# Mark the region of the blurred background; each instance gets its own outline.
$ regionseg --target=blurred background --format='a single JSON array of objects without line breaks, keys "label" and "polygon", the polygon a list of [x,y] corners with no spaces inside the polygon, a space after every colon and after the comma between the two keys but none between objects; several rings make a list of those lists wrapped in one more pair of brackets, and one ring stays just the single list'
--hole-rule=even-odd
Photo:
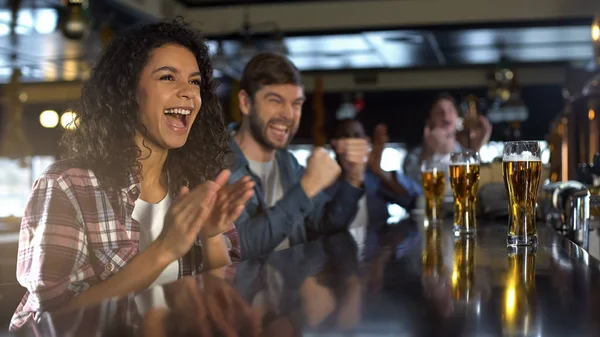
[{"label": "blurred background", "polygon": [[[401,169],[406,150],[420,143],[428,104],[438,92],[447,91],[459,101],[465,114],[474,105],[476,113],[486,115],[493,125],[492,142],[481,150],[483,162],[490,162],[500,155],[503,141],[522,139],[544,140],[544,163],[550,163],[550,155],[558,146],[552,142],[553,131],[560,138],[559,127],[569,101],[588,84],[597,68],[594,58],[598,56],[597,40],[600,33],[594,13],[600,12],[600,4],[594,0],[545,0],[535,1],[493,0],[485,3],[473,0],[370,0],[288,1],[131,0],[0,0],[0,218],[21,217],[32,181],[59,155],[58,140],[76,112],[69,109],[79,95],[82,82],[87,78],[96,58],[113,36],[133,25],[181,15],[204,32],[209,43],[217,77],[220,81],[219,95],[228,122],[241,119],[236,100],[238,81],[246,61],[259,51],[270,50],[285,53],[302,71],[308,98],[304,108],[300,128],[291,149],[303,164],[313,144],[324,145],[337,116],[350,112],[356,114],[370,133],[377,123],[387,123],[391,142],[381,163],[386,170]],[[567,173],[558,169],[553,179],[558,180]],[[589,109],[587,118],[595,119],[594,110]]]}]

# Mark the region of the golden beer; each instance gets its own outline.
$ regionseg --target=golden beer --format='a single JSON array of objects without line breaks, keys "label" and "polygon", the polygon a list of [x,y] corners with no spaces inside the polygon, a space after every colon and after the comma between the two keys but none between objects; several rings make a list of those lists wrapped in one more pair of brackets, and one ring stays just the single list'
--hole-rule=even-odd
[{"label": "golden beer", "polygon": [[462,163],[460,164],[450,164],[450,180],[455,200],[454,219],[454,229],[456,233],[474,233],[476,226],[476,200],[480,176],[480,164],[473,164]]},{"label": "golden beer", "polygon": [[428,170],[423,172],[422,173],[422,182],[425,199],[426,219],[430,222],[437,222],[442,220],[443,216],[443,197],[445,186],[445,172],[442,170]]},{"label": "golden beer", "polygon": [[537,243],[536,220],[536,202],[542,167],[541,160],[537,160],[509,161],[503,161],[503,175],[506,189],[508,193],[509,201],[509,212],[508,245],[531,245]]}]

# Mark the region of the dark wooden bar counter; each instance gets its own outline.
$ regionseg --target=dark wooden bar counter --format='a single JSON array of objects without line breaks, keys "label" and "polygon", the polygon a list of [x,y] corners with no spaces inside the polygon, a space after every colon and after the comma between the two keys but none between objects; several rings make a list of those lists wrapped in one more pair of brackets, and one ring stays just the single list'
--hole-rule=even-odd
[{"label": "dark wooden bar counter", "polygon": [[440,228],[424,227],[422,222],[408,220],[391,227],[387,234],[369,237],[365,246],[357,247],[349,233],[341,233],[227,268],[220,277],[205,274],[180,280],[172,284],[111,300],[73,312],[44,316],[38,325],[31,324],[13,334],[21,336],[335,336],[600,336],[600,263],[573,243],[555,234],[552,229],[538,224],[539,243],[536,249],[511,250],[506,247],[506,222],[479,221],[476,238],[455,238],[449,224]]}]

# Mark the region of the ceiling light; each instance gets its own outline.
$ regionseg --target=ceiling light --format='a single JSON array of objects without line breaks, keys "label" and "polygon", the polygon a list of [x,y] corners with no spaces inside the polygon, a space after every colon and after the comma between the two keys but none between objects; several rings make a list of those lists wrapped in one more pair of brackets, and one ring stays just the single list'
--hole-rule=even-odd
[{"label": "ceiling light", "polygon": [[70,39],[78,40],[83,38],[86,34],[88,30],[88,24],[86,16],[82,5],[82,1],[78,0],[69,0],[66,6],[65,13],[66,17],[64,20],[63,28],[63,32],[64,36]]},{"label": "ceiling light", "polygon": [[44,110],[40,115],[39,120],[41,125],[45,128],[54,128],[58,125],[59,121],[59,117],[57,112],[53,110]]}]

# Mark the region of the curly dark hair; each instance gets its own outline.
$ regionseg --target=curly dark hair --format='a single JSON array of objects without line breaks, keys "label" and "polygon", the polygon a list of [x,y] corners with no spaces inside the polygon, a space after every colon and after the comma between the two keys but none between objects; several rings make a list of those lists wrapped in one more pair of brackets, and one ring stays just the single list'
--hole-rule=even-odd
[{"label": "curly dark hair", "polygon": [[136,99],[136,92],[142,71],[149,59],[153,50],[167,44],[179,45],[188,49],[195,55],[201,75],[201,94],[202,104],[198,115],[191,127],[188,139],[184,146],[178,149],[170,150],[165,167],[171,177],[177,177],[178,181],[172,182],[178,188],[182,181],[186,180],[191,188],[208,179],[212,179],[229,164],[231,152],[229,138],[216,92],[217,83],[213,78],[213,69],[206,44],[202,35],[181,19],[177,19],[145,25],[131,29],[119,36],[108,46],[83,87],[80,100],[76,107],[77,117],[75,122],[78,126],[74,131],[66,132],[61,140],[61,144],[66,152],[63,158],[72,159],[82,167],[93,170],[103,187],[110,189],[120,189],[128,186],[130,173],[140,176],[142,165],[137,161],[142,152],[135,140],[138,124],[138,103]]}]

